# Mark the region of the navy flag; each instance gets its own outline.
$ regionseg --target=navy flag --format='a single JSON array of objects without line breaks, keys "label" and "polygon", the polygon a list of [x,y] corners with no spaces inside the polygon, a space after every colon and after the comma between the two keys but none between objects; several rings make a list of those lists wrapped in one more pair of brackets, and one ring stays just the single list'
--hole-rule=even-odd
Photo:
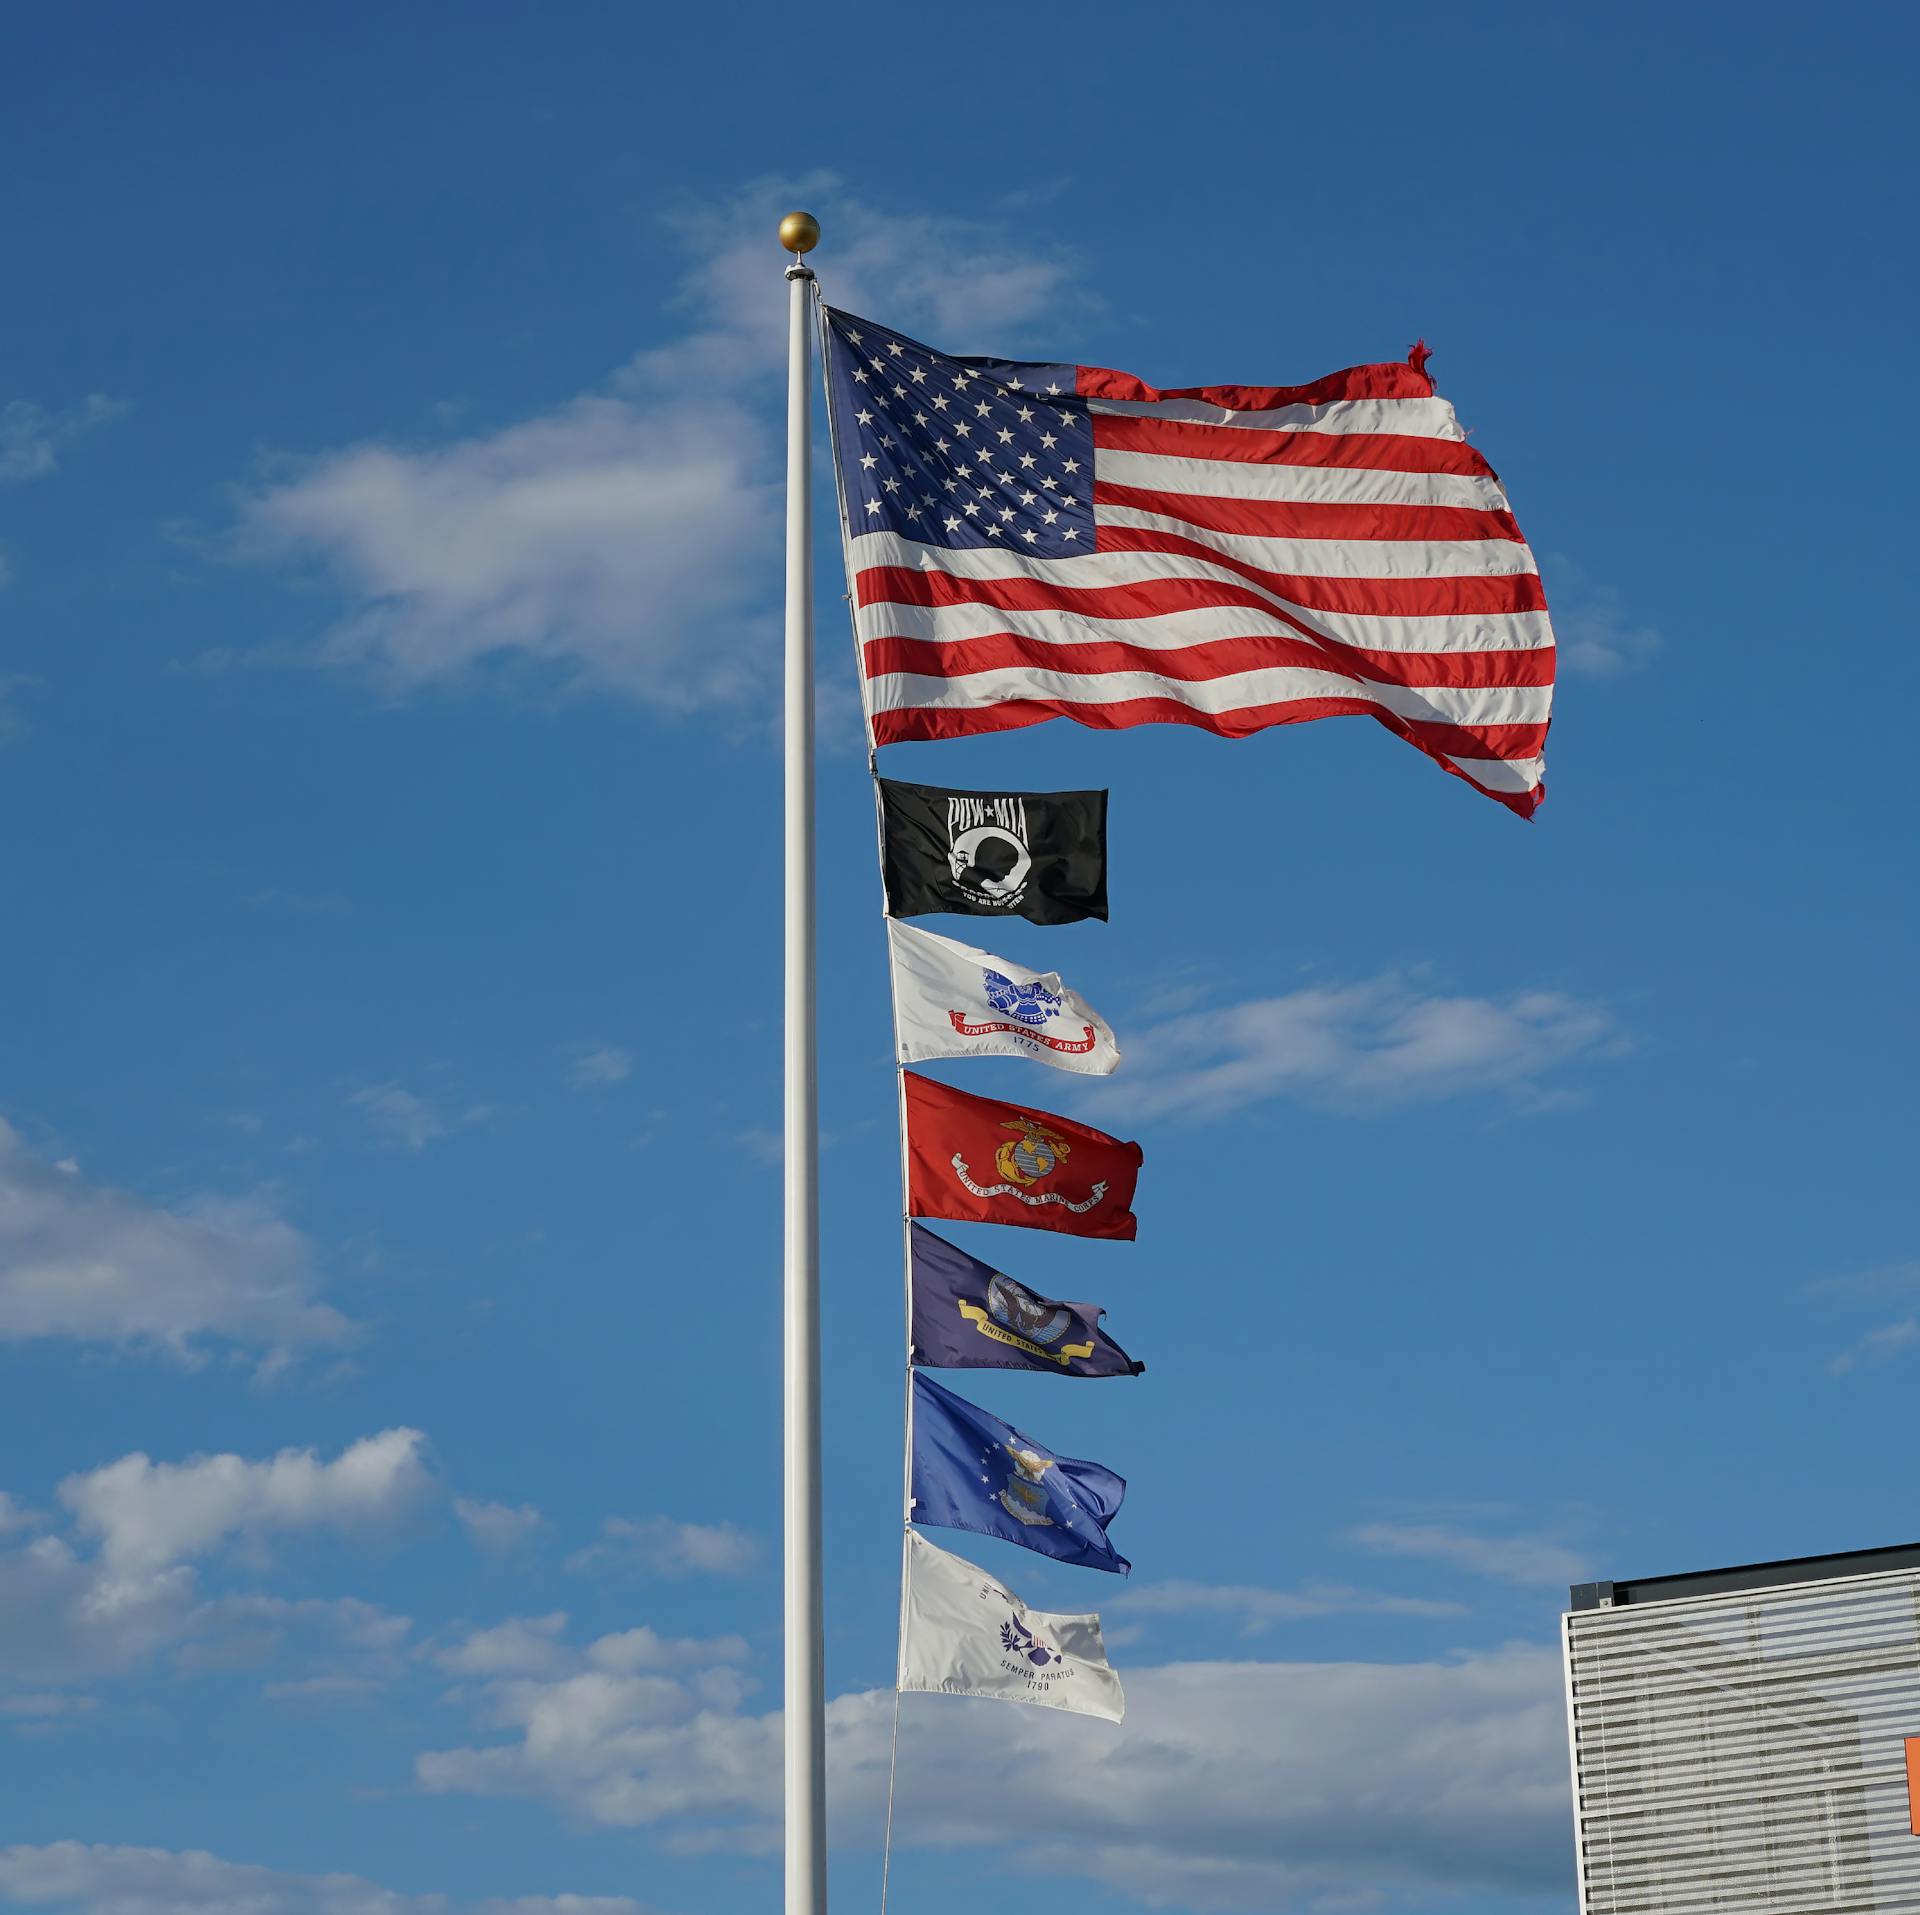
[{"label": "navy flag", "polygon": [[1125,1494],[1125,1480],[1097,1463],[1060,1456],[917,1371],[913,1377],[912,1522],[992,1535],[1070,1563],[1126,1575],[1132,1566],[1108,1543],[1106,1526],[1118,1512]]},{"label": "navy flag", "polygon": [[1069,1376],[1103,1377],[1139,1375],[1146,1366],[1131,1359],[1099,1326],[1105,1311],[1095,1305],[1044,1298],[915,1222],[910,1227],[912,1291],[912,1363],[922,1367],[976,1367],[1028,1369]]}]

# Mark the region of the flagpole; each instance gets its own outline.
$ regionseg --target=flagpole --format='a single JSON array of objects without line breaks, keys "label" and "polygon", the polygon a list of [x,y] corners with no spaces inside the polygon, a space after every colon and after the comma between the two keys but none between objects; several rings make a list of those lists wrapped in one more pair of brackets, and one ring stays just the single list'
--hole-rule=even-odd
[{"label": "flagpole", "polygon": [[786,1915],[826,1915],[824,1663],[821,1556],[820,1389],[818,1277],[818,1163],[815,910],[814,730],[810,477],[810,327],[814,276],[802,257],[818,243],[819,223],[809,214],[795,211],[780,221],[779,241],[794,257],[785,274],[789,288],[784,760],[785,790],[784,1245],[784,1774]]}]

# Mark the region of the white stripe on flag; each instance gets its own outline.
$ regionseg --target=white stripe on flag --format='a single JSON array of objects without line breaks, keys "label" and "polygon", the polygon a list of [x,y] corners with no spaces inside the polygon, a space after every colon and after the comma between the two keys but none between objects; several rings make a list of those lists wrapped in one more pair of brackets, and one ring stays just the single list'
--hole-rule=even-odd
[{"label": "white stripe on flag", "polygon": [[970,602],[938,607],[879,600],[859,611],[861,637],[897,636],[950,643],[1010,632],[1047,644],[1122,643],[1151,649],[1173,649],[1225,639],[1273,637],[1306,641],[1318,635],[1363,649],[1412,653],[1539,649],[1554,642],[1546,613],[1391,619],[1314,611],[1298,615],[1308,631],[1260,608],[1243,606],[1201,607],[1167,614],[1105,619],[1048,610],[1015,610]]},{"label": "white stripe on flag", "polygon": [[867,681],[872,709],[966,708],[1025,699],[1100,706],[1145,698],[1170,699],[1208,715],[1320,697],[1363,700],[1410,721],[1458,725],[1538,724],[1546,721],[1550,706],[1550,687],[1468,688],[1416,688],[1385,685],[1307,668],[1273,668],[1193,681],[1140,671],[1085,675],[1026,668],[1013,668],[939,677],[914,674],[883,674]]},{"label": "white stripe on flag", "polygon": [[1527,545],[1503,539],[1410,541],[1354,539],[1310,540],[1243,535],[1199,528],[1173,515],[1099,503],[1095,508],[1097,524],[1163,532],[1201,542],[1216,551],[1270,571],[1297,577],[1397,579],[1526,575],[1538,570]]},{"label": "white stripe on flag", "polygon": [[1507,497],[1496,480],[1472,475],[1328,467],[1185,457],[1102,448],[1096,450],[1097,481],[1193,496],[1243,498],[1265,501],[1459,506],[1479,510],[1507,510]]},{"label": "white stripe on flag", "polygon": [[1086,401],[1091,412],[1164,418],[1221,426],[1271,430],[1302,429],[1325,433],[1382,433],[1402,436],[1459,440],[1465,439],[1450,403],[1437,398],[1340,401],[1319,405],[1298,404],[1267,410],[1234,411],[1199,400],[1126,401],[1097,398]]}]

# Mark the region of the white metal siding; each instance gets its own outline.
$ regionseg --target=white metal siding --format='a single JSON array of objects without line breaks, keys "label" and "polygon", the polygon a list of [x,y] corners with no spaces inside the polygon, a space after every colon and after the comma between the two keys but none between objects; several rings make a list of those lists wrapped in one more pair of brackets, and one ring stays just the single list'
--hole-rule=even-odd
[{"label": "white metal siding", "polygon": [[1574,1613],[1566,1618],[1566,1652],[1582,1915],[1735,1915],[1920,1915],[1920,1840],[1910,1832],[1904,1739],[1920,1735],[1920,1570]]}]

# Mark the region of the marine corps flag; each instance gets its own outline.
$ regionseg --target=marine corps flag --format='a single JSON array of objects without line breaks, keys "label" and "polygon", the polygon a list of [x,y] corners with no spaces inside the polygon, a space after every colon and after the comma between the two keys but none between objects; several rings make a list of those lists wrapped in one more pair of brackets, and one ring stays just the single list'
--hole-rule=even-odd
[{"label": "marine corps flag", "polygon": [[908,1214],[1032,1227],[1097,1238],[1134,1240],[1138,1223],[1130,1208],[1142,1155],[1140,1147],[1064,1117],[962,1092],[911,1072],[903,1072],[908,1150]]},{"label": "marine corps flag", "polygon": [[907,923],[888,921],[899,1058],[904,1062],[982,1055],[1024,1056],[1078,1074],[1109,1075],[1121,1058],[1112,1031],[1096,1011],[1053,972],[1041,973]]},{"label": "marine corps flag", "polygon": [[1061,1302],[1041,1296],[915,1222],[909,1226],[912,1300],[911,1363],[918,1367],[984,1367],[1029,1369],[1070,1376],[1102,1377],[1138,1375],[1146,1366],[1133,1360],[1099,1327],[1104,1310],[1090,1303]]},{"label": "marine corps flag", "polygon": [[876,778],[882,817],[882,861],[888,913],[897,919],[938,912],[1006,917],[1020,915],[1040,925],[1107,917],[1105,790],[1055,793],[977,792],[922,786]]}]

